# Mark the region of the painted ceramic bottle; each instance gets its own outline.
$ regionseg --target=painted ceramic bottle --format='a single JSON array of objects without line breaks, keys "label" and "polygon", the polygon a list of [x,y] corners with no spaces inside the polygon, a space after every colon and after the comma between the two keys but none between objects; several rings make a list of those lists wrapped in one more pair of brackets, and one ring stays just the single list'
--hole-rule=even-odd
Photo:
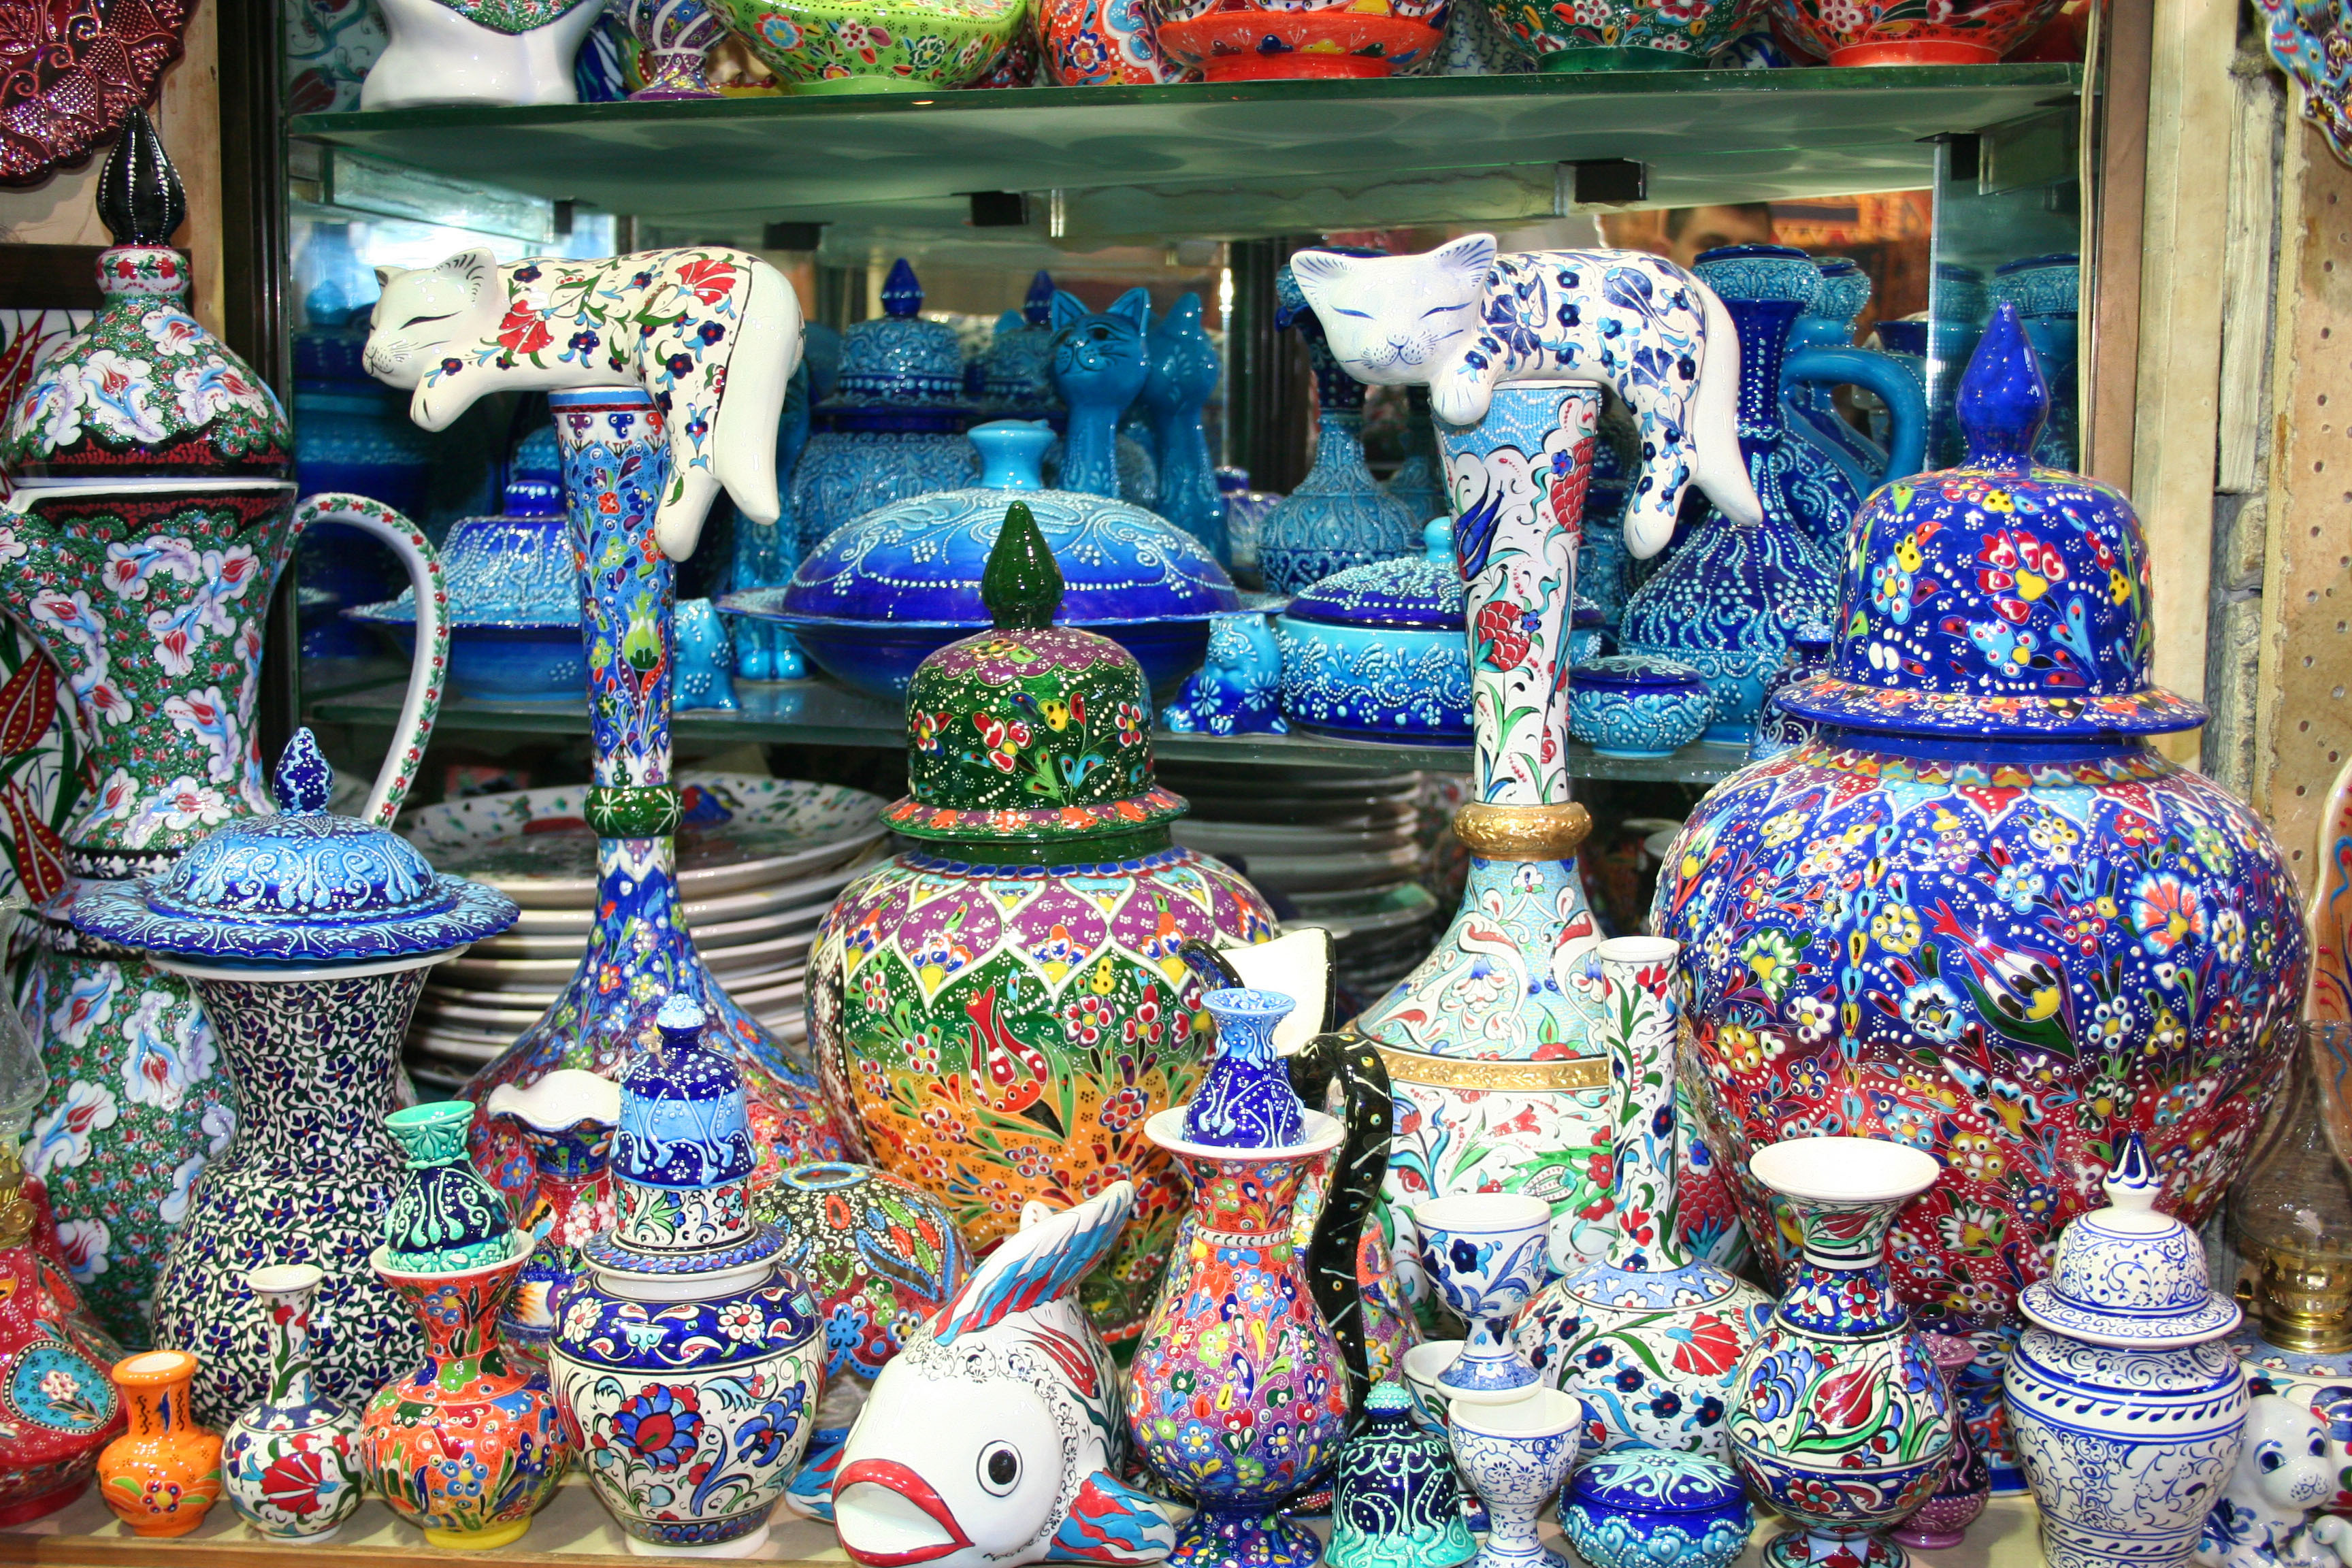
[{"label": "painted ceramic bottle", "polygon": [[2174,1565],[2185,1563],[2237,1460],[2250,1401],[2243,1373],[2225,1340],[2242,1318],[2235,1302],[2210,1289],[2202,1244],[2182,1222],[2156,1210],[2162,1183],[2140,1136],[2129,1135],[2104,1187],[2111,1205],[2071,1222],[2061,1238],[2053,1275],[2027,1288],[2019,1302],[2030,1323],[2002,1374],[2011,1436],[2041,1510],[2040,1538],[2050,1568],[2107,1568],[2116,1563]]},{"label": "painted ceramic bottle", "polygon": [[313,522],[345,522],[390,546],[405,566],[422,609],[406,701],[363,816],[387,825],[404,795],[431,730],[447,654],[439,571],[422,535],[395,513],[358,497],[315,495],[297,508],[289,423],[269,389],[188,313],[188,263],[166,238],[186,212],[179,183],[144,116],[133,112],[100,182],[99,208],[117,243],[100,257],[100,311],[25,382],[10,409],[5,455],[16,486],[0,509],[0,604],[49,658],[74,693],[89,790],[61,847],[73,883],[47,906],[25,1004],[52,1079],[26,1163],[45,1183],[75,1275],[98,1318],[128,1346],[149,1343],[148,1299],[197,1171],[224,1147],[235,1120],[214,1027],[187,980],[162,973],[131,950],[79,936],[70,926],[79,888],[158,871],[221,822],[269,812],[255,730],[266,609],[297,538]]},{"label": "painted ceramic bottle", "polygon": [[412,1363],[420,1345],[412,1316],[366,1266],[395,1197],[396,1152],[383,1123],[403,1093],[399,1048],[430,968],[515,921],[517,907],[502,894],[458,877],[437,875],[415,847],[385,829],[326,811],[333,777],[309,729],[297,730],[272,776],[279,814],[229,822],[185,851],[168,871],[142,879],[86,886],[74,905],[76,928],[190,983],[217,1034],[237,1114],[224,1148],[189,1174],[179,1202],[185,1216],[156,1281],[152,1321],[157,1340],[200,1356],[193,1392],[196,1418],[223,1426],[265,1394],[275,1376],[268,1329],[277,1309],[250,1289],[249,1271],[275,1264],[316,1264],[323,1272],[311,1352],[326,1394],[355,1404]]},{"label": "painted ceramic bottle", "polygon": [[1361,434],[1365,388],[1342,370],[1327,344],[1323,325],[1286,266],[1277,273],[1278,324],[1295,328],[1306,342],[1317,384],[1318,424],[1315,459],[1307,474],[1265,515],[1260,526],[1257,563],[1268,592],[1291,595],[1346,567],[1412,556],[1427,520],[1379,487],[1366,464]]},{"label": "painted ceramic bottle", "polygon": [[[558,1068],[582,1068],[616,1079],[662,1000],[679,992],[698,997],[728,1040],[752,1099],[753,1125],[767,1175],[809,1159],[841,1157],[846,1147],[807,1069],[731,998],[703,965],[679,910],[675,875],[681,796],[672,780],[671,716],[676,566],[652,542],[656,501],[669,483],[665,417],[643,391],[554,391],[549,395],[563,454],[572,547],[585,571],[583,634],[588,655],[593,781],[583,815],[598,837],[599,916],[572,982],[542,1016],[467,1085],[465,1095],[478,1105],[507,1083],[526,1087]],[[472,1140],[475,1161],[514,1200],[530,1191],[531,1170],[512,1131],[478,1113]]]},{"label": "painted ceramic bottle", "polygon": [[319,1543],[332,1538],[362,1500],[362,1488],[357,1460],[357,1417],[317,1385],[310,1352],[312,1304],[324,1273],[312,1264],[289,1264],[256,1268],[247,1277],[247,1285],[267,1313],[268,1381],[262,1398],[226,1427],[222,1452],[223,1490],[238,1515],[267,1537]]},{"label": "painted ceramic bottle", "polygon": [[1972,1342],[1959,1336],[1928,1333],[1921,1337],[1953,1395],[1956,1447],[1944,1479],[1933,1496],[1890,1534],[1898,1544],[1922,1550],[1946,1550],[1963,1543],[1966,1526],[1981,1514],[1987,1504],[1990,1483],[1989,1468],[1974,1447],[1958,1407],[1958,1378],[1972,1363],[1975,1353]]},{"label": "painted ceramic bottle", "polygon": [[1704,252],[1693,269],[1723,301],[1739,335],[1739,443],[1763,515],[1755,524],[1742,524],[1714,511],[1628,600],[1619,626],[1624,652],[1666,658],[1695,666],[1707,676],[1717,702],[1705,738],[1744,746],[1753,735],[1767,679],[1780,665],[1795,627],[1834,614],[1838,571],[1786,492],[1781,448],[1788,437],[1780,393],[1791,329],[1821,295],[1821,275],[1803,252],[1780,246],[1738,246]]},{"label": "painted ceramic bottle", "polygon": [[527,1088],[501,1085],[484,1104],[487,1114],[513,1127],[533,1170],[533,1187],[518,1210],[520,1226],[533,1237],[534,1247],[500,1312],[500,1332],[512,1356],[520,1363],[545,1365],[548,1343],[556,1327],[556,1301],[584,1270],[583,1250],[589,1240],[614,1228],[615,1221],[609,1168],[612,1142],[620,1110],[620,1089],[614,1081],[583,1069],[557,1068]]},{"label": "painted ceramic bottle", "polygon": [[111,1511],[139,1537],[165,1538],[185,1535],[198,1527],[221,1492],[221,1437],[195,1424],[189,1402],[190,1383],[197,1366],[196,1357],[179,1350],[153,1350],[132,1354],[117,1363],[110,1373],[128,1415],[128,1430],[108,1445],[99,1457],[97,1470],[100,1496]]},{"label": "painted ceramic bottle", "polygon": [[1798,1138],[1772,1144],[1750,1160],[1751,1174],[1779,1198],[1804,1239],[1787,1292],[1736,1372],[1728,1431],[1731,1457],[1751,1488],[1797,1527],[1770,1542],[1764,1560],[1772,1568],[1835,1564],[1858,1568],[1904,1568],[1907,1554],[1878,1533],[1906,1517],[1933,1494],[1946,1472],[1955,1442],[1952,1405],[1943,1380],[1893,1288],[1885,1245],[1900,1207],[1936,1180],[1937,1161],[1916,1149],[1877,1139]]},{"label": "painted ceramic bottle", "polygon": [[1222,563],[1231,561],[1224,529],[1224,500],[1217,486],[1203,423],[1204,405],[1213,396],[1223,366],[1202,324],[1200,296],[1188,290],[1150,323],[1145,339],[1150,366],[1139,397],[1151,417],[1155,437],[1159,513],[1200,541]]},{"label": "painted ceramic bottle", "polygon": [[1603,1258],[1549,1285],[1520,1312],[1516,1337],[1549,1384],[1582,1398],[1589,1415],[1584,1444],[1593,1453],[1634,1447],[1724,1456],[1726,1419],[1740,1362],[1771,1317],[1771,1302],[1762,1292],[1711,1263],[1695,1258],[1681,1237],[1675,1155],[1679,1131],[1675,1097],[1677,943],[1656,937],[1622,937],[1602,942],[1597,951],[1604,987],[1598,1037],[1610,1054],[1615,1108],[1608,1141],[1612,1176],[1609,1247]]},{"label": "painted ceramic bottle", "polygon": [[808,963],[808,1005],[820,1072],[845,1126],[860,1127],[873,1163],[939,1197],[975,1248],[986,1249],[1014,1231],[1028,1201],[1070,1202],[1107,1179],[1136,1183],[1136,1214],[1118,1248],[1085,1288],[1087,1303],[1108,1335],[1127,1338],[1139,1328],[1181,1214],[1181,1190],[1163,1154],[1143,1135],[1146,1119],[1189,1096],[1202,1071],[1200,985],[1176,952],[1190,937],[1256,942],[1273,934],[1272,913],[1249,884],[1217,863],[1170,844],[1168,826],[1185,807],[1151,777],[1149,698],[1136,660],[1107,637],[1049,625],[1061,590],[1049,550],[1020,508],[1011,508],[982,587],[998,627],[932,653],[917,670],[908,694],[910,794],[885,819],[923,845],[848,886],[827,914]]},{"label": "painted ceramic bottle", "polygon": [[[1815,742],[1734,774],[1699,805],[1664,860],[1653,928],[1684,942],[1690,1033],[1685,1060],[1754,1237],[1771,1239],[1764,1190],[1743,1172],[1748,1156],[1796,1125],[1921,1139],[1945,1165],[1935,1189],[1907,1214],[1901,1294],[1936,1329],[1972,1336],[1979,1355],[1962,1385],[1996,1488],[2016,1486],[1993,1386],[2014,1335],[2022,1258],[2094,1203],[2086,1174],[2113,1163],[2127,1133],[2146,1135],[2180,1217],[2200,1224],[2236,1174],[2281,1084],[2305,969],[2305,932],[2284,858],[2260,819],[2224,790],[2162,758],[2146,738],[2200,721],[2199,708],[2148,683],[2147,542],[2122,496],[2093,481],[2029,465],[2043,402],[2035,361],[2011,307],[2001,307],[1958,398],[1975,442],[1970,464],[1886,488],[1857,520],[1831,669],[1783,689],[1780,706],[1823,729]],[[1860,1071],[1874,1088],[1859,1102],[1844,1091]]]},{"label": "painted ceramic bottle", "polygon": [[637,1053],[625,1078],[612,1166],[619,1228],[585,1244],[588,1276],[565,1292],[549,1361],[558,1401],[596,1491],[639,1555],[751,1556],[767,1542],[769,1519],[807,1447],[824,1380],[823,1322],[805,1284],[777,1260],[787,1241],[778,1227],[751,1219],[750,1192],[757,1163],[741,1076],[726,1057],[704,1046],[705,1015],[697,1002],[677,994],[657,1012],[658,1044]]}]

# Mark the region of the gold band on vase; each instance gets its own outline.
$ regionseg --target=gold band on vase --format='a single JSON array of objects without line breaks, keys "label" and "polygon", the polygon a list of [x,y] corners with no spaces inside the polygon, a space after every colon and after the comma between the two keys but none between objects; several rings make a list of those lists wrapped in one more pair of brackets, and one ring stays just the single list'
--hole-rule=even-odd
[{"label": "gold band on vase", "polygon": [[1607,1089],[1612,1083],[1611,1065],[1606,1056],[1537,1062],[1445,1058],[1376,1045],[1392,1084],[1437,1088],[1535,1092]]},{"label": "gold band on vase", "polygon": [[1453,821],[1454,833],[1474,856],[1487,859],[1526,861],[1562,859],[1573,855],[1588,837],[1592,824],[1589,811],[1579,802],[1528,805],[1470,803],[1459,808]]}]

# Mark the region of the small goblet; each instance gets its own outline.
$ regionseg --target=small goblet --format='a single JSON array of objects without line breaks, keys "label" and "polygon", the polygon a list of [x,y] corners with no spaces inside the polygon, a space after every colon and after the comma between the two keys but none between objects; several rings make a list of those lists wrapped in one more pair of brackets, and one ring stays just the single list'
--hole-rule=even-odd
[{"label": "small goblet", "polygon": [[1538,1382],[1539,1373],[1513,1341],[1513,1317],[1542,1281],[1552,1212],[1545,1200],[1524,1194],[1465,1193],[1427,1199],[1413,1206],[1411,1214],[1419,1234],[1421,1264],[1448,1308],[1465,1321],[1469,1331],[1459,1357],[1437,1374],[1437,1386],[1448,1400],[1477,1402],[1512,1401]]},{"label": "small goblet", "polygon": [[1451,1442],[1457,1464],[1487,1509],[1489,1531],[1470,1568],[1568,1568],[1567,1559],[1541,1545],[1537,1524],[1542,1508],[1559,1489],[1579,1455],[1583,1403],[1573,1395],[1540,1386],[1506,1404],[1454,1403],[1452,1411]]}]

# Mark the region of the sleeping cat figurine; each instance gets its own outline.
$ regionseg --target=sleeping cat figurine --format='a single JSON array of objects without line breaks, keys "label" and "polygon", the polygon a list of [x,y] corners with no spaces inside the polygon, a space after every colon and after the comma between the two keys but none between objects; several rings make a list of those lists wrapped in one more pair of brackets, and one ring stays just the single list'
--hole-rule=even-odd
[{"label": "sleeping cat figurine", "polygon": [[1475,233],[1422,255],[1363,258],[1312,249],[1293,254],[1291,271],[1323,327],[1328,346],[1349,374],[1369,384],[1428,384],[1435,416],[1458,426],[1485,418],[1495,386],[1507,382],[1581,383],[1611,386],[1630,405],[1652,458],[1624,518],[1628,547],[1636,558],[1649,558],[1666,545],[1685,488],[1694,480],[1728,518],[1753,524],[1761,515],[1738,441],[1738,353],[1735,329],[1722,303],[1703,283],[1673,262],[1646,253],[1617,250],[1551,251],[1496,256],[1493,236]]},{"label": "sleeping cat figurine", "polygon": [[666,416],[672,474],[656,516],[656,539],[665,553],[680,562],[692,552],[709,504],[722,485],[741,512],[759,523],[773,523],[780,514],[775,462],[777,424],[801,352],[804,327],[792,285],[768,263],[743,251],[702,246],[583,261],[538,257],[502,266],[488,247],[463,251],[428,268],[376,270],[383,292],[373,312],[363,363],[371,375],[413,393],[411,418],[426,430],[441,430],[486,393],[559,388],[644,387]]}]

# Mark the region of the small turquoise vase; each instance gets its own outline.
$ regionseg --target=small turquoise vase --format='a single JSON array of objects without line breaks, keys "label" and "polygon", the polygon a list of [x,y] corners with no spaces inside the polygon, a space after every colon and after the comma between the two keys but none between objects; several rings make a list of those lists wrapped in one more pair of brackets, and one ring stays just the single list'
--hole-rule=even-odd
[{"label": "small turquoise vase", "polygon": [[1274,1046],[1274,1030],[1297,1006],[1294,997],[1269,990],[1231,987],[1208,993],[1202,1003],[1216,1023],[1216,1055],[1200,1089],[1186,1109],[1183,1133],[1186,1142],[1208,1147],[1258,1150],[1293,1147],[1303,1141],[1304,1107]]},{"label": "small turquoise vase", "polygon": [[409,1274],[460,1273],[508,1259],[518,1237],[503,1198],[469,1165],[466,1145],[476,1109],[469,1101],[447,1100],[412,1106],[388,1114],[384,1124],[406,1155],[406,1175],[392,1199],[384,1224],[385,1268]]},{"label": "small turquoise vase", "polygon": [[1334,1469],[1333,1528],[1325,1557],[1332,1568],[1450,1568],[1476,1555],[1476,1545],[1465,1517],[1459,1481],[1445,1440],[1414,1423],[1412,1396],[1400,1384],[1390,1381],[1375,1388],[1366,1400],[1364,1424],[1341,1450]]}]

